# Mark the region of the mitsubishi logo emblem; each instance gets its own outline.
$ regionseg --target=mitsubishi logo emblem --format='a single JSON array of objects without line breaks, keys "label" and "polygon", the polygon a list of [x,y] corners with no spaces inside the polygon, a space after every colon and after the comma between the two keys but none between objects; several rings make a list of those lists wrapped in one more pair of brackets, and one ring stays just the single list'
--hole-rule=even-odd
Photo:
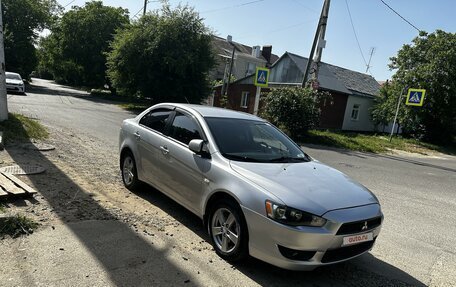
[{"label": "mitsubishi logo emblem", "polygon": [[367,230],[368,229],[368,225],[367,221],[365,221],[363,227],[362,225],[361,231]]}]

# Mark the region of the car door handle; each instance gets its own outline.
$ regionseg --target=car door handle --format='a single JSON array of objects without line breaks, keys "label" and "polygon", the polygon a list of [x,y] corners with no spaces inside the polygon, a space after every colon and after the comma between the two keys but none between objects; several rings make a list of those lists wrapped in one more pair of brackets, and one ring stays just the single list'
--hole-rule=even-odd
[{"label": "car door handle", "polygon": [[135,138],[138,140],[140,140],[141,137],[138,131],[137,130],[134,134]]},{"label": "car door handle", "polygon": [[167,147],[168,146],[160,146],[160,148],[163,154],[165,154],[165,155],[169,153],[169,151]]}]

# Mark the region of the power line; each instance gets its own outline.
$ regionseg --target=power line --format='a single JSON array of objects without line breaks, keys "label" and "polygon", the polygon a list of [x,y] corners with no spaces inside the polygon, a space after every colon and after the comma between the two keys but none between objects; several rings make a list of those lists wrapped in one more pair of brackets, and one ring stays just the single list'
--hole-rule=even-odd
[{"label": "power line", "polygon": [[[317,20],[314,18],[306,21],[297,23],[292,25],[287,26],[272,30],[267,30],[263,32],[266,34],[268,34],[275,33],[290,29],[301,26],[307,24],[311,22],[315,22]],[[238,39],[242,39],[258,36],[258,33],[255,34],[245,35],[239,37],[235,37]]]},{"label": "power line", "polygon": [[[135,13],[132,17],[133,18],[137,17],[138,14],[143,11],[143,13],[145,13],[145,9],[143,7],[139,10],[137,10],[139,11]],[[159,0],[155,1],[149,0],[148,1],[144,3],[147,5],[149,3],[158,2],[162,2]]]},{"label": "power line", "polygon": [[307,6],[303,4],[301,4],[303,3],[297,0],[294,0],[292,1],[307,9],[308,10],[313,12],[318,13],[318,11]]},{"label": "power line", "polygon": [[409,21],[406,19],[391,7],[385,2],[383,0],[379,0],[392,11],[396,14],[403,20],[419,32],[422,30],[419,29]]},{"label": "power line", "polygon": [[69,5],[75,1],[77,0],[71,0],[70,3],[69,3],[62,7],[65,8],[69,6]]},{"label": "power line", "polygon": [[349,1],[345,0],[346,5],[350,20],[353,32],[359,49],[359,51],[361,55],[366,66],[368,66],[368,64],[366,60],[360,45],[354,25],[351,14],[349,7],[348,2]]},{"label": "power line", "polygon": [[138,10],[137,14],[136,12],[134,16],[131,17],[134,18],[139,14],[139,13],[143,11],[143,7],[139,10]]},{"label": "power line", "polygon": [[216,12],[228,9],[236,8],[252,4],[265,1],[266,0],[254,0],[256,1],[252,1],[243,3],[237,5],[229,6],[221,8],[219,8],[211,10],[203,11],[199,14],[208,13]]}]

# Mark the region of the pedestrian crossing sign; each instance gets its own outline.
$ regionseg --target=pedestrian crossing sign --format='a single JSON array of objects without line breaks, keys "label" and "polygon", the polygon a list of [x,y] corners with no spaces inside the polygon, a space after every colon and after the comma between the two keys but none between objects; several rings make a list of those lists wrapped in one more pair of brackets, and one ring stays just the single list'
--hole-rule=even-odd
[{"label": "pedestrian crossing sign", "polygon": [[266,68],[262,68],[258,67],[256,70],[255,79],[254,83],[256,86],[263,87],[267,87],[268,85],[269,72],[270,70]]},{"label": "pedestrian crossing sign", "polygon": [[423,104],[426,90],[424,89],[409,89],[408,92],[407,96],[406,105],[415,106],[422,106]]}]

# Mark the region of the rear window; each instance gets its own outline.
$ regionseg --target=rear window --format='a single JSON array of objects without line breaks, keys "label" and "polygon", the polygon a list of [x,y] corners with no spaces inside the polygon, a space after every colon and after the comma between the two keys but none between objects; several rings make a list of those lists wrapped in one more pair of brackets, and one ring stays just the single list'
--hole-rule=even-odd
[{"label": "rear window", "polygon": [[139,123],[142,125],[159,132],[164,133],[165,128],[171,113],[172,113],[172,110],[166,109],[159,109],[155,110],[152,110],[142,117]]}]

